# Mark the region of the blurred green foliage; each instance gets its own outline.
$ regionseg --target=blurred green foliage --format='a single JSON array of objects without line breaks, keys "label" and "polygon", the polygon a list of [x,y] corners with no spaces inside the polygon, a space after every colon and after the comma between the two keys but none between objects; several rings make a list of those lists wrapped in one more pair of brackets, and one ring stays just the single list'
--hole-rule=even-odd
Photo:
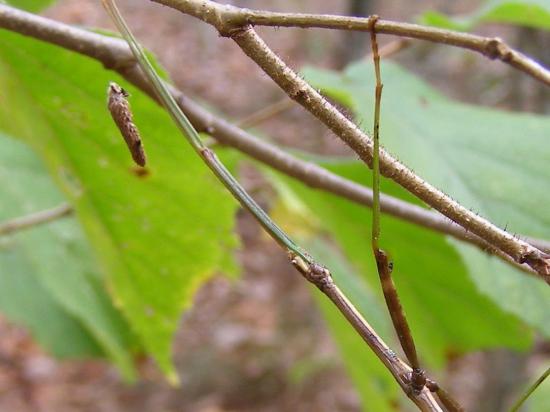
[{"label": "blurred green foliage", "polygon": [[471,30],[476,26],[482,23],[504,23],[546,30],[550,30],[550,0],[488,0],[478,10],[466,15],[451,17],[435,11],[428,11],[421,15],[419,19],[420,23],[449,29],[465,31]]},{"label": "blurred green foliage", "polygon": [[[105,70],[96,62],[59,48],[11,33],[2,32],[0,38],[0,85],[4,96],[11,104],[0,107],[0,124],[4,132],[28,143],[43,160],[50,175],[75,209],[96,258],[103,288],[109,291],[115,306],[120,309],[144,349],[153,356],[172,381],[176,380],[170,358],[172,336],[178,325],[181,313],[190,303],[194,292],[201,282],[220,269],[229,274],[237,272],[230,253],[238,243],[233,233],[234,215],[237,205],[187,145],[164,111],[142,93],[129,87],[133,109],[144,140],[150,163],[145,171],[137,172],[123,141],[106,108],[106,89],[109,82],[114,80],[127,87],[119,77]],[[58,276],[76,276],[68,270]],[[40,197],[40,192],[30,191],[29,196]]]}]

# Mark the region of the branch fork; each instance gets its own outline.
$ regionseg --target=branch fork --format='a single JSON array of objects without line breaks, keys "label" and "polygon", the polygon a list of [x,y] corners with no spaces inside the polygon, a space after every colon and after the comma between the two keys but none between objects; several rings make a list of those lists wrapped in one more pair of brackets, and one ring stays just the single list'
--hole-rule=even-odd
[{"label": "branch fork", "polygon": [[290,261],[295,268],[303,275],[305,279],[313,284],[325,294],[335,287],[330,271],[322,265],[314,261],[313,259],[309,262],[305,261],[299,256],[290,252],[289,257]]}]

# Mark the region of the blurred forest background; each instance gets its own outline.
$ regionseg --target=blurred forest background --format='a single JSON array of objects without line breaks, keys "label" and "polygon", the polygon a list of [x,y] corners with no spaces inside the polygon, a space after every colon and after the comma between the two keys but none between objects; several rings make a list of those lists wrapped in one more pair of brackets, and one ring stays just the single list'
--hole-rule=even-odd
[{"label": "blurred forest background", "polygon": [[[174,342],[175,363],[181,378],[181,387],[170,387],[150,359],[140,361],[141,380],[135,385],[127,385],[113,366],[101,361],[58,361],[41,350],[26,330],[9,322],[0,315],[0,411],[89,412],[189,411],[193,412],[252,411],[332,411],[353,412],[361,410],[360,399],[347,375],[337,350],[305,282],[288,263],[286,256],[274,247],[251,217],[239,210],[238,229],[242,244],[238,258],[242,265],[242,277],[236,282],[218,275],[203,286],[195,297],[195,304],[182,318],[179,332]],[[177,86],[232,119],[242,119],[261,108],[281,100],[285,95],[232,42],[220,40],[214,29],[198,21],[147,1],[119,0],[121,10],[142,43],[156,54]],[[420,41],[391,57],[447,96],[459,101],[504,109],[542,113],[550,112],[550,89],[498,62],[491,62],[478,55]],[[470,411],[499,411],[516,396],[518,386],[533,378],[533,372],[550,355],[550,342],[538,341],[530,354],[504,350],[490,350],[459,356],[450,353],[444,380]],[[260,28],[259,32],[273,49],[296,69],[309,64],[338,70],[370,53],[369,35],[318,30]],[[480,5],[478,0],[333,0],[324,2],[311,0],[235,0],[229,3],[243,7],[284,11],[364,15],[375,13],[387,19],[411,22],[426,10],[436,10],[449,14],[468,13]],[[299,107],[293,106],[262,123],[257,129],[281,144],[325,155],[353,155],[332,134]],[[475,29],[478,34],[501,37],[513,46],[550,67],[550,36],[548,31],[502,25],[485,24]],[[78,26],[113,28],[98,0],[60,0],[42,14]],[[273,202],[273,193],[265,179],[253,166],[243,164],[239,175],[246,188],[269,210]],[[383,45],[394,39],[380,35],[379,42]]]}]

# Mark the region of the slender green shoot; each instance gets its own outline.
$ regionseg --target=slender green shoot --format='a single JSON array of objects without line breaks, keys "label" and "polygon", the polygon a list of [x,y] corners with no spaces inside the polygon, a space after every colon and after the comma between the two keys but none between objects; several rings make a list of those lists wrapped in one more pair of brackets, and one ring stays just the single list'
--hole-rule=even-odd
[{"label": "slender green shoot", "polygon": [[546,369],[546,370],[528,389],[514,405],[511,409],[510,412],[517,412],[524,403],[531,395],[542,383],[550,374],[550,367]]},{"label": "slender green shoot", "polygon": [[275,224],[261,207],[254,201],[220,161],[212,150],[204,145],[196,130],[180,108],[163,81],[158,75],[135,38],[118,10],[114,0],[102,0],[103,4],[117,27],[127,42],[139,65],[153,86],[160,100],[168,111],[174,121],[193,148],[224,185],[241,204],[245,208],[251,213],[276,242],[308,263],[312,263],[312,258],[297,245]]},{"label": "slender green shoot", "polygon": [[380,58],[374,25],[376,21],[374,20],[373,26],[371,32],[371,37],[372,51],[375,69],[376,80],[375,99],[373,142],[373,158],[372,162],[373,182],[372,229],[372,247],[375,254],[379,249],[380,225],[380,169],[379,162],[380,140],[379,136],[380,120],[380,109],[382,89],[383,87],[381,80],[380,69]]}]

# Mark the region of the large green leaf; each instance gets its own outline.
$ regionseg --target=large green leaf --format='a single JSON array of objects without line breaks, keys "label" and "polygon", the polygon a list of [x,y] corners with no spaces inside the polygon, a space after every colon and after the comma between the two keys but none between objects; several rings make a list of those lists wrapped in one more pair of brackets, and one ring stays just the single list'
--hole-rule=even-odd
[{"label": "large green leaf", "polygon": [[[547,207],[550,202],[550,170],[548,166],[550,147],[547,140],[550,133],[550,118],[541,116],[498,111],[486,108],[462,104],[451,101],[415,77],[390,62],[382,65],[382,78],[385,85],[382,101],[381,136],[383,144],[421,176],[463,204],[511,231],[542,238],[550,238],[550,218]],[[480,256],[481,252],[460,246],[458,250],[474,283],[498,305],[519,317],[549,336],[550,290],[546,284],[507,268],[495,258]],[[357,64],[349,67],[343,74],[311,69],[306,71],[306,77],[328,94],[345,95],[360,119],[372,119],[374,75],[369,64]],[[441,278],[449,278],[448,273],[460,265],[455,257],[452,268],[444,260],[430,270],[438,270]],[[414,243],[420,255],[426,255],[426,264],[430,263],[429,244],[423,244],[420,238]],[[396,231],[394,236],[405,238]],[[398,267],[402,258],[396,258]],[[385,232],[390,229],[386,223]],[[512,296],[515,304],[510,304]]]},{"label": "large green leaf", "polygon": [[[193,294],[200,282],[216,271],[233,273],[236,269],[229,254],[236,244],[233,228],[236,204],[187,145],[165,113],[147,97],[130,87],[114,74],[106,71],[96,62],[67,51],[10,33],[2,32],[0,38],[0,87],[4,100],[11,103],[0,108],[0,125],[13,135],[24,139],[43,157],[50,173],[74,206],[100,264],[114,302],[123,312],[146,350],[153,355],[172,381],[176,379],[170,359],[171,340],[183,309],[189,306]],[[149,165],[145,173],[137,173],[125,146],[106,109],[106,88],[110,80],[118,81],[133,94],[132,101],[136,121],[144,139]]]},{"label": "large green leaf", "polygon": [[[53,353],[59,356],[92,355],[107,353],[129,378],[133,373],[132,360],[126,349],[128,345],[127,329],[102,289],[97,287],[98,280],[90,261],[90,255],[78,226],[73,217],[9,236],[0,238],[0,310],[13,320],[24,324],[30,328],[41,343]],[[62,202],[62,197],[48,177],[40,161],[24,143],[9,139],[0,133],[0,220],[5,220],[54,206]]]},{"label": "large green leaf", "polygon": [[26,10],[34,12],[40,11],[56,1],[57,0],[7,0],[7,3],[15,7]]},{"label": "large green leaf", "polygon": [[438,12],[430,11],[423,14],[420,19],[422,23],[446,28],[465,31],[470,30],[478,24],[488,22],[503,23],[507,23],[541,29],[550,30],[550,0],[489,0],[480,9],[470,14],[461,16],[451,17]]}]

